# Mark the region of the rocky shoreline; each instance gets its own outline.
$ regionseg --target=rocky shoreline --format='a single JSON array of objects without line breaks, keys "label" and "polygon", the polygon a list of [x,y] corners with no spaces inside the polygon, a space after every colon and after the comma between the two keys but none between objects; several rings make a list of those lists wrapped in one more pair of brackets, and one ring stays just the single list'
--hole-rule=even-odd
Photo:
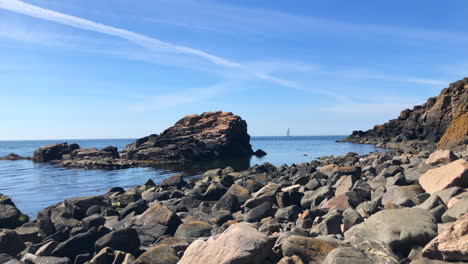
[{"label": "rocky shoreline", "polygon": [[101,264],[160,263],[338,263],[467,263],[468,256],[468,151],[446,151],[410,153],[394,152],[360,155],[353,153],[335,157],[326,157],[301,164],[284,165],[277,167],[267,163],[236,172],[231,167],[206,171],[202,178],[186,180],[180,175],[174,175],[156,184],[150,180],[143,185],[128,189],[113,187],[102,195],[69,199],[41,210],[32,222],[16,208],[12,200],[3,194],[0,198],[0,258],[1,263],[67,264],[97,263]]}]

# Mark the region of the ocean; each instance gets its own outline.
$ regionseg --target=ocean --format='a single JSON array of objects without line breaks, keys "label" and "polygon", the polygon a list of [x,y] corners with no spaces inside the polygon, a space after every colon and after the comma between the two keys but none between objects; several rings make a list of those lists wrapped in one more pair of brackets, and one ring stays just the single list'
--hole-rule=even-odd
[{"label": "ocean", "polygon": [[[384,151],[372,145],[364,145],[349,143],[335,143],[336,140],[345,136],[291,136],[289,137],[251,137],[251,143],[254,150],[262,149],[269,154],[261,158],[253,157],[249,160],[205,164],[200,166],[161,168],[134,168],[108,171],[96,170],[64,169],[50,164],[38,164],[29,160],[11,161],[0,161],[0,193],[10,196],[22,212],[34,218],[39,210],[68,198],[101,194],[105,192],[110,187],[118,186],[126,188],[143,184],[150,178],[156,183],[173,174],[178,173],[194,176],[201,173],[205,170],[215,167],[223,167],[228,165],[240,170],[256,164],[267,162],[277,165],[309,162],[317,157],[335,155],[342,155],[352,151],[361,154],[365,154],[376,151]],[[31,156],[34,150],[41,146],[60,142],[77,143],[82,147],[90,147],[101,148],[111,145],[121,150],[135,139],[95,139],[91,140],[41,140],[19,141],[0,141],[0,156],[4,156],[10,153],[15,153],[22,156]]]}]

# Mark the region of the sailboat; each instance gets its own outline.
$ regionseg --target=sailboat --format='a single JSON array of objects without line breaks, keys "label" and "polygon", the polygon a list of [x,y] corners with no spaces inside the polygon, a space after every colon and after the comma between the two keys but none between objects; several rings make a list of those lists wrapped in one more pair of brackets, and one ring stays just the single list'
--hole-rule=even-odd
[{"label": "sailboat", "polygon": [[290,134],[290,129],[288,127],[287,131],[287,135],[289,138]]}]

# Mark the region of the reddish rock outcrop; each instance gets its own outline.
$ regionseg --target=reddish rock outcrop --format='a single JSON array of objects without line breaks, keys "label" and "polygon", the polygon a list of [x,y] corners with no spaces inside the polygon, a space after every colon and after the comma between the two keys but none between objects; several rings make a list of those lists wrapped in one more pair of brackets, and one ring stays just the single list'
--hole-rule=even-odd
[{"label": "reddish rock outcrop", "polygon": [[250,137],[247,132],[247,125],[245,121],[238,116],[228,112],[216,111],[218,112],[207,112],[200,115],[189,115],[176,122],[175,125],[167,129],[159,135],[152,135],[137,140],[133,143],[127,146],[123,151],[123,158],[134,160],[146,160],[162,162],[199,161],[238,157],[243,156],[252,155],[253,153],[250,143]]},{"label": "reddish rock outcrop", "polygon": [[250,137],[247,132],[247,124],[242,118],[229,112],[207,112],[200,115],[189,115],[179,120],[175,124],[158,135],[152,135],[139,139],[125,147],[122,153],[119,153],[116,147],[110,146],[102,149],[88,148],[81,148],[76,144],[60,143],[41,147],[35,151],[32,160],[36,162],[52,162],[67,167],[94,169],[119,169],[133,167],[172,163],[198,162],[236,158],[247,158],[254,153],[250,144]]},{"label": "reddish rock outcrop", "polygon": [[440,140],[439,148],[450,149],[459,148],[459,144],[465,144],[467,140],[468,130],[467,120],[468,104],[468,78],[450,84],[448,88],[443,89],[440,94],[436,97],[429,98],[425,104],[416,106],[411,110],[407,109],[403,110],[398,118],[392,120],[382,125],[376,125],[374,128],[367,131],[354,131],[351,136],[340,141],[344,142],[348,142],[372,144],[376,144],[382,147],[398,149],[418,149],[422,147],[435,147]]}]

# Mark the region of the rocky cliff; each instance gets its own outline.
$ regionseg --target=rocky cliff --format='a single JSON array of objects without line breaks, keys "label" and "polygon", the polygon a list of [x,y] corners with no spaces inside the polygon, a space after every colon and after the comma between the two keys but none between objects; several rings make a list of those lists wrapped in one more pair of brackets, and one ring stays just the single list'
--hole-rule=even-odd
[{"label": "rocky cliff", "polygon": [[122,158],[134,160],[182,161],[186,160],[193,161],[210,160],[252,155],[253,153],[250,143],[250,137],[247,132],[247,123],[241,118],[233,113],[217,111],[218,112],[207,112],[200,115],[190,115],[183,118],[176,122],[175,125],[167,129],[159,135],[151,135],[137,140],[133,143],[128,145],[123,151]]},{"label": "rocky cliff", "polygon": [[435,148],[438,142],[440,141],[439,147],[454,149],[465,147],[468,136],[467,116],[468,108],[468,78],[450,84],[448,88],[443,89],[440,94],[436,97],[429,98],[425,104],[416,106],[412,109],[407,109],[403,110],[398,118],[389,121],[382,125],[378,125],[367,131],[354,131],[351,135],[340,142],[349,142],[371,144],[376,144],[381,147],[397,149],[410,150],[425,148]]},{"label": "rocky cliff", "polygon": [[88,148],[82,148],[76,144],[60,143],[41,147],[35,151],[32,158],[34,162],[52,162],[67,167],[74,167],[91,169],[117,169],[140,166],[147,166],[172,163],[197,162],[249,157],[254,154],[250,144],[250,137],[247,132],[247,123],[240,117],[229,112],[207,112],[200,115],[189,115],[177,121],[174,125],[158,135],[154,134],[137,140],[126,146],[122,153],[119,153],[116,147],[110,146],[102,149]]}]

